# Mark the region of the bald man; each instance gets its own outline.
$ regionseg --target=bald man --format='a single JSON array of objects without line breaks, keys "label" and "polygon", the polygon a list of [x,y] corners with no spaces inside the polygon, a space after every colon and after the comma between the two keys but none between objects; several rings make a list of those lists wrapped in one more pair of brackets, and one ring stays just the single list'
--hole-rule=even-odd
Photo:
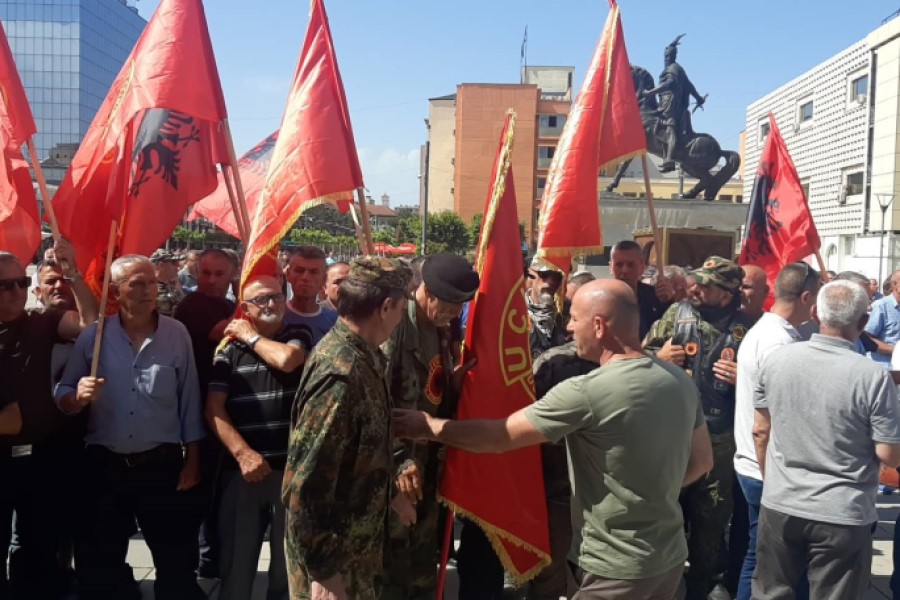
[{"label": "bald man", "polygon": [[754,322],[758,320],[764,313],[764,303],[770,292],[765,271],[761,268],[755,265],[743,265],[744,277],[742,281],[740,289],[741,297],[741,312]]},{"label": "bald man", "polygon": [[583,285],[574,295],[569,326],[579,356],[604,367],[561,383],[534,404],[502,420],[442,420],[416,411],[394,411],[395,436],[435,441],[472,452],[504,452],[531,445],[566,439],[573,492],[573,542],[569,558],[577,567],[578,598],[622,597],[651,600],[675,597],[687,552],[678,497],[683,486],[694,481],[712,467],[712,450],[696,387],[683,370],[643,353],[637,331],[640,317],[636,296],[627,283],[615,280],[599,280]]},{"label": "bald man", "polygon": [[219,509],[221,600],[242,600],[251,597],[260,549],[266,528],[271,525],[270,560],[267,598],[288,597],[288,584],[283,547],[285,512],[281,499],[281,484],[286,461],[292,404],[301,376],[301,367],[313,345],[312,331],[304,325],[285,325],[284,320],[286,301],[279,282],[272,277],[264,276],[251,280],[244,287],[240,309],[249,319],[233,319],[224,330],[229,340],[216,352],[213,362],[205,413],[210,429],[221,441],[227,452],[219,480],[222,496]]}]

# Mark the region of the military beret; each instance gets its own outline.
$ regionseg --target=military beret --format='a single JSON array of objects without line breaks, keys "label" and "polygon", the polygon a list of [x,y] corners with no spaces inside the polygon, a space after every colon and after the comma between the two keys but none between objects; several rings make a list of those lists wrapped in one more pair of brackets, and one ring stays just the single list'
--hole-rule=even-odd
[{"label": "military beret", "polygon": [[161,249],[157,249],[150,257],[150,261],[155,264],[162,262],[178,262],[183,258],[172,253]]},{"label": "military beret", "polygon": [[743,269],[734,262],[718,256],[711,256],[704,263],[702,267],[691,272],[698,284],[711,285],[716,285],[730,291],[736,291],[740,288],[744,275]]},{"label": "military beret", "polygon": [[351,260],[348,279],[384,288],[406,290],[412,276],[412,270],[397,259],[373,256],[365,256]]},{"label": "military beret", "polygon": [[426,259],[422,267],[422,279],[429,292],[438,299],[449,303],[462,304],[472,299],[475,295],[480,284],[479,276],[465,258],[454,254],[444,253],[431,256]]}]

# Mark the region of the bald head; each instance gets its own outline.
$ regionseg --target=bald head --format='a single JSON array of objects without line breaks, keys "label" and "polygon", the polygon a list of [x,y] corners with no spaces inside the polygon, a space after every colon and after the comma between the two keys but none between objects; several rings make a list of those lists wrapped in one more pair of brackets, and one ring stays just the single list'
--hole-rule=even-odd
[{"label": "bald head", "polygon": [[741,286],[741,311],[751,318],[759,318],[764,312],[763,308],[765,301],[769,294],[769,290],[766,273],[763,269],[755,265],[743,265],[744,275]]},{"label": "bald head", "polygon": [[572,302],[569,329],[575,342],[578,355],[585,359],[600,362],[600,357],[607,351],[616,351],[624,346],[639,348],[638,330],[640,317],[636,296],[627,282],[617,280],[605,279],[588,282],[577,290]]}]

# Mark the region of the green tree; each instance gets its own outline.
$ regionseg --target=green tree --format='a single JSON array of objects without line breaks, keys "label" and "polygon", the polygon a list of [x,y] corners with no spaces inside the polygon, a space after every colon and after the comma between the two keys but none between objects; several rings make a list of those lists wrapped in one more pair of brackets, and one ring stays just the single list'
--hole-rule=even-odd
[{"label": "green tree", "polygon": [[458,214],[448,211],[430,215],[428,221],[427,235],[428,249],[429,253],[444,252],[464,253],[470,248],[470,230]]},{"label": "green tree", "polygon": [[408,243],[419,244],[421,240],[422,223],[419,215],[415,214],[410,216],[398,219],[395,236],[396,244]]},{"label": "green tree", "polygon": [[471,242],[473,247],[477,245],[478,243],[483,221],[483,214],[479,213],[473,216],[471,224],[469,230]]},{"label": "green tree", "polygon": [[393,245],[397,245],[396,238],[396,232],[390,229],[385,229],[373,233],[373,241],[376,243],[383,243]]}]

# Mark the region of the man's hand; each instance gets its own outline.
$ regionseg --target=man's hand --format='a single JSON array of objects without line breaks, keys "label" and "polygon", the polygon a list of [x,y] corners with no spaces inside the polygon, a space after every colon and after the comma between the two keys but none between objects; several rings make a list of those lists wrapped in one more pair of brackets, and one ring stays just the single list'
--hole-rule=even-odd
[{"label": "man's hand", "polygon": [[339,575],[335,575],[326,580],[320,581],[313,580],[311,587],[311,600],[347,600],[347,595],[342,577]]},{"label": "man's hand", "polygon": [[233,319],[226,327],[224,331],[225,336],[229,336],[238,340],[246,344],[252,338],[259,333],[249,321],[242,319]]},{"label": "man's hand", "polygon": [[683,346],[672,344],[672,338],[669,338],[656,354],[657,358],[674,364],[678,366],[683,366],[686,356]]},{"label": "man's hand", "polygon": [[733,385],[736,383],[737,367],[737,363],[734,361],[724,359],[720,359],[714,363],[712,369],[715,376],[718,380],[728,384]]},{"label": "man's hand", "polygon": [[399,516],[401,523],[405,526],[411,526],[415,524],[417,519],[417,514],[414,504],[410,502],[407,496],[403,494],[397,494],[391,502],[392,510]]},{"label": "man's hand", "polygon": [[477,358],[472,358],[466,362],[455,367],[451,376],[451,383],[455,392],[458,393],[461,391],[465,376],[471,368],[473,368],[477,363]]},{"label": "man's hand", "polygon": [[672,300],[673,294],[673,288],[670,281],[660,273],[657,278],[657,282],[655,288],[657,298],[661,302],[668,302]]},{"label": "man's hand", "polygon": [[65,276],[69,276],[77,270],[73,248],[71,244],[68,240],[62,238],[54,243],[53,250],[55,259],[59,262]]},{"label": "man's hand", "polygon": [[179,480],[176,489],[178,491],[186,491],[196,486],[200,480],[199,460],[185,460],[184,466],[182,468],[179,476]]},{"label": "man's hand", "polygon": [[94,402],[99,396],[100,391],[107,381],[103,378],[91,377],[82,377],[78,382],[75,399],[77,405],[82,408]]},{"label": "man's hand", "polygon": [[271,472],[271,467],[262,455],[255,451],[248,448],[237,453],[235,457],[237,461],[243,477],[248,483],[254,483],[259,482],[266,478]]},{"label": "man's hand", "polygon": [[392,418],[394,437],[399,438],[415,440],[417,439],[430,440],[434,439],[433,421],[437,421],[425,412],[403,409],[392,409]]},{"label": "man's hand", "polygon": [[399,492],[405,497],[411,505],[415,505],[422,497],[421,475],[418,467],[415,462],[410,460],[400,472],[396,480]]}]

